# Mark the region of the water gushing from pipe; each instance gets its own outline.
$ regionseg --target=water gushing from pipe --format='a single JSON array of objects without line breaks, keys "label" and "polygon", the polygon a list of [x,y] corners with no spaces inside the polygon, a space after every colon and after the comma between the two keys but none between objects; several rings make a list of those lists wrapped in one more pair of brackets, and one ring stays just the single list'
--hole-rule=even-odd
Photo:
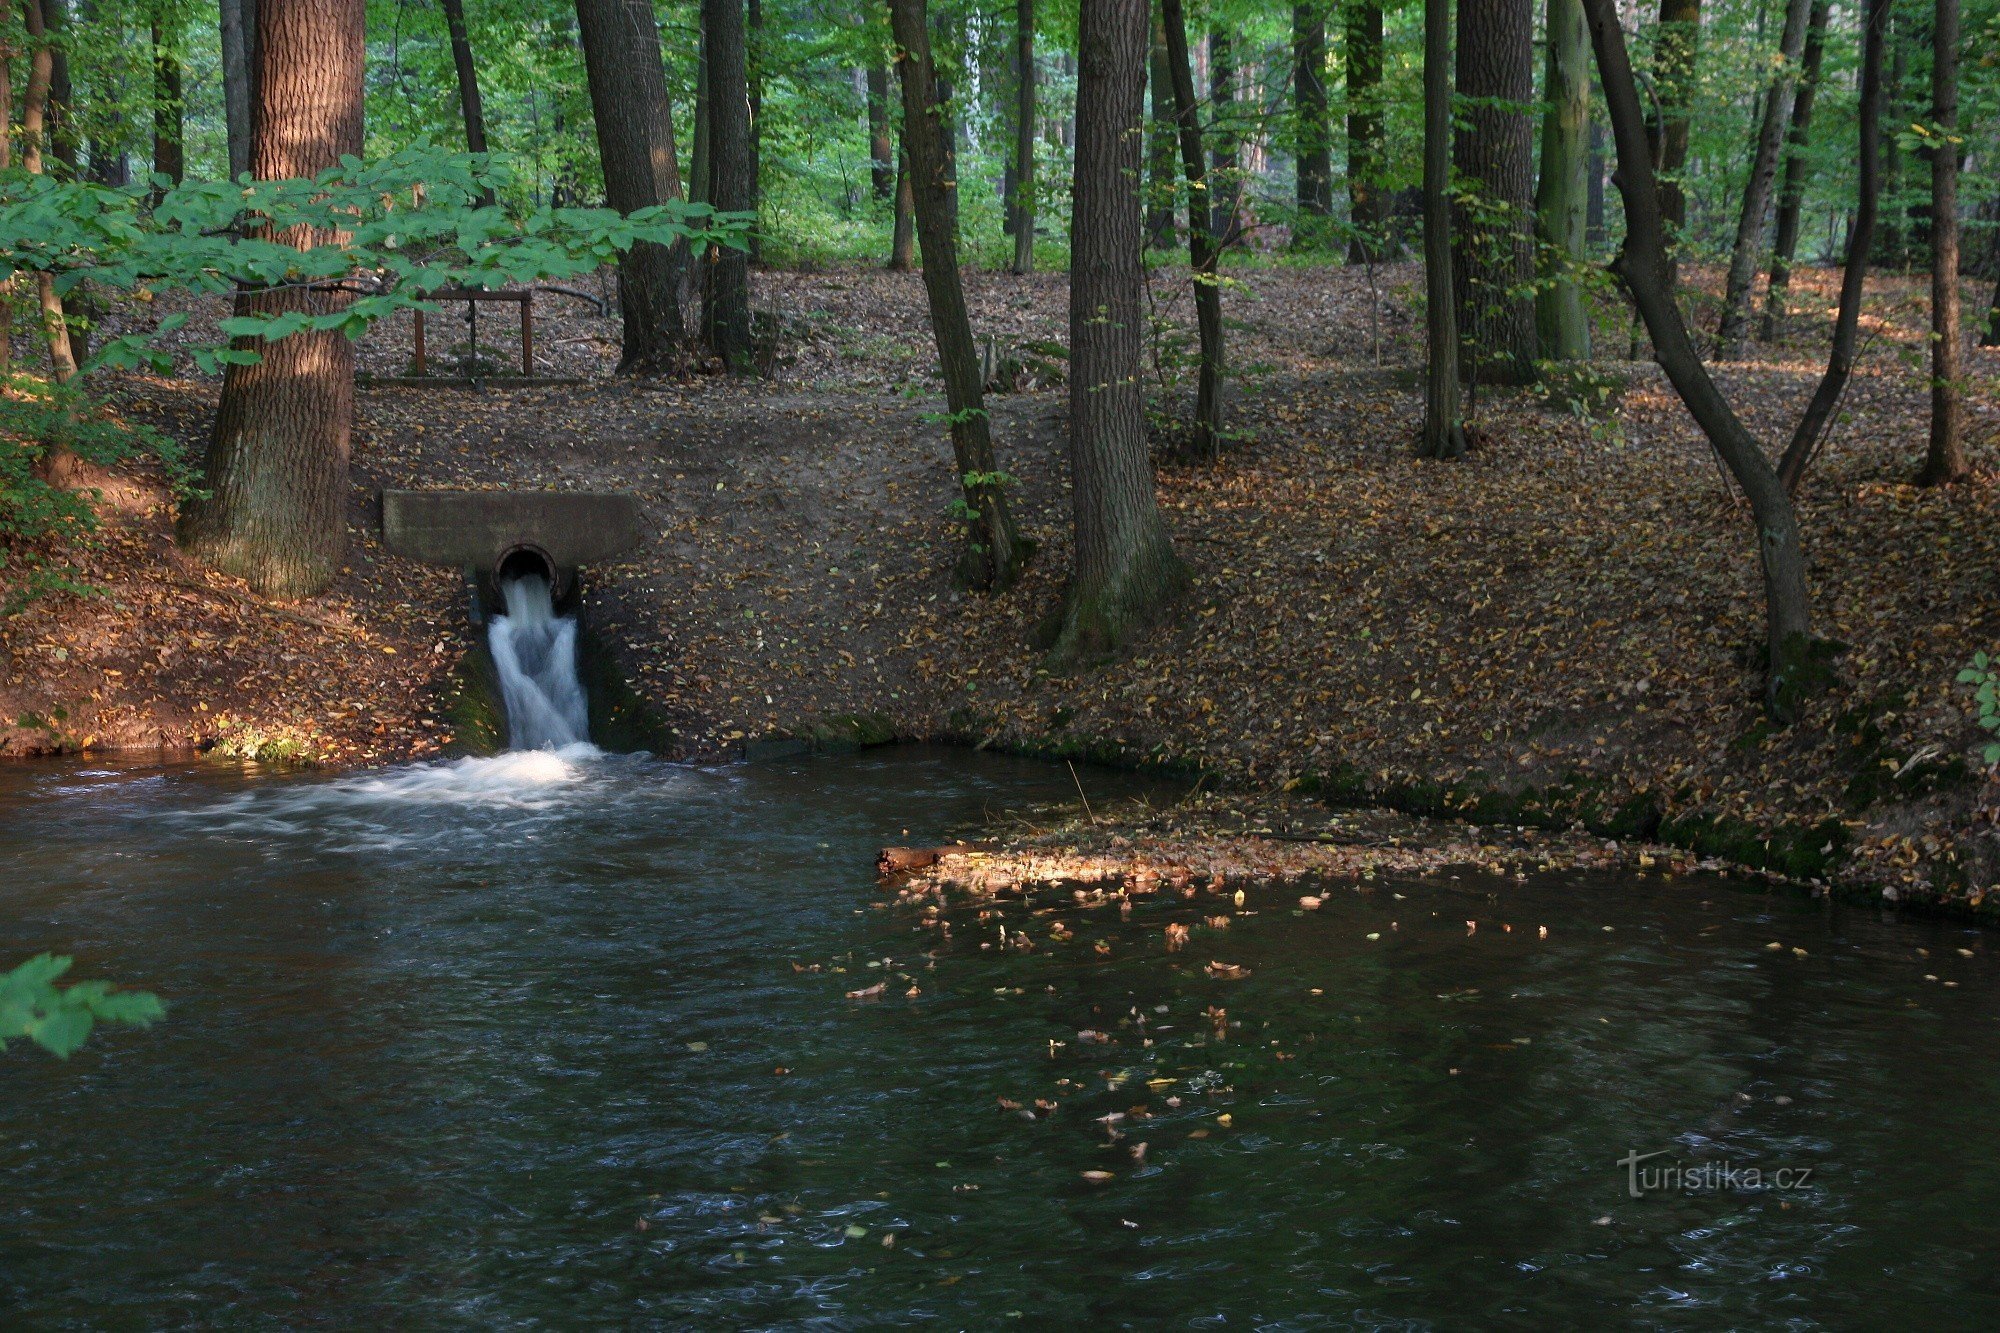
[{"label": "water gushing from pipe", "polygon": [[549,581],[537,573],[501,581],[500,590],[507,607],[506,614],[492,616],[489,627],[489,648],[496,666],[508,718],[510,746],[515,750],[559,750],[566,746],[588,742],[588,703],[576,669],[577,621],[571,616],[556,616]]}]

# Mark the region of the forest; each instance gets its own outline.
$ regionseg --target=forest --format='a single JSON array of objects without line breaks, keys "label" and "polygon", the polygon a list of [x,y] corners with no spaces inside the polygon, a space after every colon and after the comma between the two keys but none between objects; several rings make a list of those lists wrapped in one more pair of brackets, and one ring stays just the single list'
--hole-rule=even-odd
[{"label": "forest", "polygon": [[[621,3],[29,0],[6,17],[0,517],[10,750],[28,753],[156,743],[338,763],[431,754],[454,743],[451,672],[467,639],[436,579],[379,548],[379,493],[399,485],[631,490],[660,536],[592,595],[615,610],[617,672],[689,755],[846,727],[1206,767],[1438,813],[1477,809],[1658,833],[1774,872],[1873,876],[1877,886],[1978,903],[1993,869],[1993,427],[2000,270],[1999,10],[1958,0],[1715,0],[1300,4]],[[378,628],[428,646],[387,675],[354,682],[340,659]],[[195,669],[218,643],[247,654],[241,675]],[[846,429],[879,411],[884,439]]]}]

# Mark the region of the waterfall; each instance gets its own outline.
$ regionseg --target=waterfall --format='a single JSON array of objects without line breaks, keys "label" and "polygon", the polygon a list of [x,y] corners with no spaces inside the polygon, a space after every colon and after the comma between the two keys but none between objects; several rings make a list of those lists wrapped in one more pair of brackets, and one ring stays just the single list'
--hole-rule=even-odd
[{"label": "waterfall", "polygon": [[588,704],[576,669],[576,619],[555,616],[550,584],[541,575],[528,575],[503,581],[500,586],[508,611],[490,619],[489,648],[496,666],[507,713],[511,748],[518,750],[558,750],[566,746],[588,742]]}]

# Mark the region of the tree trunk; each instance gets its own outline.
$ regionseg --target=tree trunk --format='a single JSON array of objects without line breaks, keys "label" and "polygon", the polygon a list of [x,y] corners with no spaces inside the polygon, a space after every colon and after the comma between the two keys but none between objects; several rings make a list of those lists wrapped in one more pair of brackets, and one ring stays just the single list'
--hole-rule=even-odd
[{"label": "tree trunk", "polygon": [[[702,0],[704,62],[708,76],[711,148],[713,172],[711,201],[720,213],[749,212],[755,208],[754,182],[751,178],[750,135],[743,0]],[[753,370],[748,282],[748,256],[745,250],[717,245],[706,251],[710,268],[705,288],[703,323],[706,344],[732,374]]]},{"label": "tree trunk", "polygon": [[690,169],[687,185],[689,201],[696,203],[712,204],[714,179],[710,80],[706,57],[700,53],[698,44],[690,154]]},{"label": "tree trunk", "polygon": [[894,198],[896,178],[895,146],[892,138],[888,99],[889,70],[879,67],[871,67],[866,72],[868,129],[870,149],[870,171],[873,196],[880,201]]},{"label": "tree trunk", "polygon": [[1348,262],[1360,264],[1383,256],[1388,247],[1383,228],[1389,214],[1382,180],[1387,154],[1380,93],[1383,74],[1384,22],[1381,0],[1350,0],[1345,19],[1346,59],[1346,159],[1352,233],[1348,250]]},{"label": "tree trunk", "polygon": [[1210,150],[1209,195],[1213,212],[1209,226],[1219,245],[1225,248],[1237,241],[1242,190],[1241,145],[1236,122],[1236,73],[1231,39],[1227,31],[1216,27],[1209,35],[1210,100],[1213,132]]},{"label": "tree trunk", "polygon": [[220,0],[220,35],[224,100],[230,178],[235,181],[251,169],[251,154],[256,0]]},{"label": "tree trunk", "polygon": [[1210,228],[1214,214],[1205,204],[1208,192],[1199,113],[1182,0],[1162,0],[1161,7],[1170,74],[1175,97],[1178,138],[1188,187],[1191,276],[1200,347],[1198,383],[1193,446],[1196,453],[1213,459],[1219,452],[1225,421],[1223,379],[1226,369],[1225,333],[1221,317],[1219,267],[1221,244]]},{"label": "tree trunk", "polygon": [[746,263],[761,263],[763,189],[761,176],[765,45],[762,0],[746,0],[746,73],[749,115],[748,130],[748,208],[756,215],[750,237]]},{"label": "tree trunk", "polygon": [[[577,0],[577,16],[608,205],[624,214],[681,198],[682,192],[658,32],[647,0]],[[620,373],[653,373],[679,370],[686,356],[686,329],[682,304],[683,275],[688,262],[686,247],[643,242],[633,245],[619,261],[619,293],[623,330]]]},{"label": "tree trunk", "polygon": [[1060,666],[1078,665],[1116,651],[1160,616],[1185,588],[1187,577],[1161,518],[1147,445],[1141,393],[1142,219],[1139,179],[1149,26],[1147,0],[1094,0],[1080,8],[1075,162],[1072,205],[1070,453],[1075,540],[1074,567],[1051,660]]},{"label": "tree trunk", "polygon": [[1796,491],[1818,449],[1850,377],[1855,356],[1859,317],[1870,258],[1874,254],[1882,180],[1882,121],[1884,109],[1883,64],[1894,0],[1868,0],[1865,10],[1859,92],[1857,151],[1859,158],[1856,208],[1850,229],[1837,316],[1825,372],[1795,428],[1777,471],[1788,494]]},{"label": "tree trunk", "polygon": [[[259,592],[284,597],[310,596],[333,579],[345,546],[349,443],[353,404],[353,345],[344,332],[307,331],[261,346],[257,364],[228,366],[203,470],[206,497],[191,501],[182,513],[178,532],[183,546],[215,567],[244,578]],[[259,0],[252,172],[260,180],[311,177],[362,151],[365,0]],[[333,313],[350,301],[338,291],[290,289],[241,292],[236,303],[238,314]],[[302,249],[339,242],[337,234],[295,227],[274,237]]]},{"label": "tree trunk", "polygon": [[78,145],[73,89],[67,46],[61,38],[68,25],[67,0],[39,0],[40,16],[50,43],[51,64],[46,113],[47,156],[63,168],[57,175],[70,180],[78,179]]},{"label": "tree trunk", "polygon": [[1660,0],[1654,47],[1653,103],[1658,115],[1648,125],[1649,150],[1656,168],[1661,213],[1666,232],[1669,284],[1676,284],[1680,236],[1686,222],[1686,196],[1681,182],[1690,143],[1690,114],[1696,88],[1701,19],[1701,0]]},{"label": "tree trunk", "polygon": [[1601,123],[1593,118],[1589,130],[1589,144],[1585,240],[1587,247],[1594,248],[1604,245],[1608,238],[1606,211],[1606,187],[1605,134]]},{"label": "tree trunk", "polygon": [[1459,370],[1459,337],[1452,257],[1450,188],[1453,124],[1452,31],[1451,0],[1424,0],[1424,94],[1423,211],[1427,333],[1425,413],[1420,455],[1436,459],[1458,458],[1468,450],[1462,421]]},{"label": "tree trunk", "polygon": [[1932,321],[1931,328],[1931,417],[1927,457],[1917,484],[1931,486],[1961,481],[1969,475],[1962,442],[1961,320],[1959,287],[1960,235],[1957,204],[1959,159],[1958,70],[1961,22],[1960,0],[1934,0],[1931,121],[1939,137],[1930,149],[1932,183],[1930,224]]},{"label": "tree trunk", "polygon": [[1012,222],[1015,245],[1011,271],[1018,275],[1028,274],[1033,268],[1035,229],[1035,134],[1036,104],[1034,38],[1034,0],[1017,0],[1016,35],[1016,122]]},{"label": "tree trunk", "polygon": [[179,56],[160,16],[156,14],[150,26],[154,78],[152,168],[155,174],[164,175],[175,185],[181,184],[185,174],[183,122],[184,109],[182,68]]},{"label": "tree trunk", "polygon": [[1674,301],[1666,226],[1638,91],[1613,0],[1583,0],[1616,145],[1619,187],[1624,200],[1627,229],[1619,269],[1648,328],[1660,365],[1750,503],[1763,573],[1770,667],[1764,692],[1767,711],[1777,722],[1791,721],[1804,688],[1813,645],[1804,557],[1793,503],[1758,445],[1707,374]]},{"label": "tree trunk", "polygon": [[1544,99],[1548,106],[1542,128],[1541,161],[1535,203],[1537,230],[1543,257],[1543,281],[1536,294],[1538,333],[1543,354],[1556,360],[1587,360],[1590,355],[1590,315],[1579,271],[1586,261],[1591,69],[1588,32],[1579,0],[1548,0],[1546,24],[1548,36]]},{"label": "tree trunk", "polygon": [[[1900,133],[1893,132],[1884,136],[1882,145],[1883,161],[1882,194],[1890,202],[1887,214],[1878,230],[1873,263],[1901,270],[1907,266],[1909,258],[1906,218],[1902,204],[1903,177]],[[1907,24],[1892,14],[1887,37],[1888,73],[1884,90],[1885,112],[1891,125],[1901,126],[1909,121],[1903,97],[1907,58]]]},{"label": "tree trunk", "polygon": [[1457,12],[1457,91],[1464,107],[1453,153],[1459,180],[1478,197],[1476,205],[1456,209],[1453,224],[1455,293],[1459,304],[1461,376],[1518,385],[1536,377],[1535,254],[1533,240],[1533,128],[1526,108],[1533,103],[1533,0],[1460,0]]},{"label": "tree trunk", "polygon": [[1786,128],[1792,109],[1792,95],[1801,61],[1810,8],[1809,0],[1788,0],[1779,49],[1779,64],[1766,93],[1725,284],[1724,302],[1718,326],[1716,346],[1717,358],[1730,359],[1740,356],[1749,335],[1749,317],[1753,285],[1758,266],[1772,186]]},{"label": "tree trunk", "polygon": [[929,38],[926,0],[890,0],[890,15],[903,94],[905,150],[923,256],[923,276],[946,395],[954,457],[968,521],[968,544],[957,569],[960,582],[974,589],[997,592],[1018,578],[1025,554],[1006,500],[995,459],[989,416],[984,408],[981,360],[972,336],[958,262],[950,143],[938,113],[937,79]]},{"label": "tree trunk", "polygon": [[[442,0],[454,66],[468,153],[485,154],[488,150],[481,96],[465,19],[463,0]],[[490,207],[495,202],[492,190],[483,191],[482,203]]]},{"label": "tree trunk", "polygon": [[[10,275],[0,281],[0,384],[4,384],[12,374],[12,353],[13,310],[16,288],[15,276]],[[11,168],[13,125],[12,118],[13,96],[10,58],[0,57],[0,172]]]},{"label": "tree trunk", "polygon": [[1798,90],[1794,100],[1784,170],[1777,203],[1776,228],[1760,337],[1767,342],[1778,339],[1785,316],[1791,271],[1796,253],[1804,192],[1809,169],[1807,157],[1813,113],[1823,66],[1830,0],[1812,0]]},{"label": "tree trunk", "polygon": [[[42,174],[45,168],[45,141],[51,129],[50,114],[55,69],[59,53],[54,46],[43,0],[21,0],[24,24],[29,43],[29,78],[24,90],[21,137],[23,167],[29,174]],[[51,380],[58,385],[67,384],[77,373],[77,360],[62,299],[56,292],[52,274],[36,274],[37,304],[49,359]],[[45,460],[45,471],[55,480],[72,470],[67,451],[56,445]]]},{"label": "tree trunk", "polygon": [[1155,16],[1149,66],[1150,104],[1148,163],[1148,209],[1146,226],[1149,247],[1168,250],[1176,244],[1176,205],[1180,170],[1177,160],[1177,122],[1171,68],[1164,23]]},{"label": "tree trunk", "polygon": [[1294,134],[1297,166],[1295,192],[1298,219],[1293,238],[1294,248],[1316,249],[1325,243],[1326,222],[1332,214],[1331,139],[1328,113],[1326,24],[1323,11],[1313,2],[1293,6],[1294,102]]},{"label": "tree trunk", "polygon": [[909,168],[907,151],[899,137],[897,148],[894,215],[890,258],[886,267],[890,272],[910,272],[915,266],[915,247],[914,190]]}]

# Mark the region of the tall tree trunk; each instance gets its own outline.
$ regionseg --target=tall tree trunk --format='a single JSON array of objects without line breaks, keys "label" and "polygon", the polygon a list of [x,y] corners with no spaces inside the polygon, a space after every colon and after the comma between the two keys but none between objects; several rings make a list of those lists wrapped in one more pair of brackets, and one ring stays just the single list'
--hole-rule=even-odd
[{"label": "tall tree trunk", "polygon": [[63,168],[57,174],[66,179],[77,180],[79,162],[73,86],[67,48],[61,36],[68,27],[67,0],[39,0],[41,17],[50,44],[51,64],[46,114],[47,156]]},{"label": "tall tree trunk", "polygon": [[712,204],[714,183],[711,86],[707,61],[698,46],[690,153],[690,169],[687,183],[688,197],[691,202]]},{"label": "tall tree trunk", "polygon": [[[10,58],[0,58],[0,172],[12,166],[13,114],[13,94]],[[16,287],[14,275],[0,279],[0,384],[5,384],[12,373],[12,353],[13,309]]]},{"label": "tall tree trunk", "polygon": [[749,208],[757,215],[749,240],[748,263],[760,263],[763,222],[762,145],[765,39],[762,0],[747,0],[746,72],[749,115],[748,144]]},{"label": "tall tree trunk", "polygon": [[1680,236],[1686,222],[1686,196],[1682,181],[1691,139],[1691,111],[1696,87],[1701,21],[1701,0],[1660,0],[1654,47],[1653,104],[1658,116],[1648,123],[1649,150],[1656,165],[1660,206],[1668,250],[1668,279],[1677,283]]},{"label": "tall tree trunk", "polygon": [[1538,334],[1543,354],[1557,360],[1585,360],[1590,356],[1590,314],[1579,272],[1585,261],[1588,195],[1591,66],[1588,35],[1580,0],[1547,0],[1547,51],[1540,167],[1534,208],[1543,262],[1543,281],[1537,292]]},{"label": "tall tree trunk", "polygon": [[1960,234],[1957,199],[1959,158],[1958,69],[1961,23],[1960,0],[1934,0],[1931,121],[1938,137],[1928,151],[1931,161],[1931,416],[1927,457],[1917,483],[1929,486],[1961,481],[1969,474],[1962,443],[1961,319],[1959,286]]},{"label": "tall tree trunk", "polygon": [[915,218],[914,189],[910,174],[907,150],[899,135],[896,155],[895,196],[890,258],[886,267],[890,272],[910,272],[915,266]]},{"label": "tall tree trunk", "polygon": [[1825,372],[1796,426],[1777,472],[1788,494],[1796,492],[1821,443],[1852,372],[1867,271],[1875,249],[1882,180],[1883,117],[1886,99],[1882,76],[1886,44],[1889,39],[1893,0],[1868,0],[1864,11],[1859,92],[1857,149],[1859,158],[1856,207],[1849,233],[1837,315]]},{"label": "tall tree trunk", "polygon": [[1199,111],[1182,0],[1162,0],[1161,8],[1170,75],[1176,103],[1177,134],[1188,187],[1190,260],[1200,353],[1193,447],[1196,453],[1211,458],[1218,454],[1225,424],[1223,380],[1226,369],[1225,335],[1220,308],[1220,240],[1210,229],[1214,215],[1205,203],[1208,193]]},{"label": "tall tree trunk", "polygon": [[1179,167],[1177,157],[1177,122],[1171,68],[1164,23],[1156,14],[1154,19],[1149,67],[1150,107],[1148,147],[1147,233],[1149,248],[1168,249],[1176,245],[1176,200],[1179,190]]},{"label": "tall tree trunk", "polygon": [[1787,141],[1787,153],[1777,203],[1775,235],[1760,336],[1766,342],[1777,340],[1784,320],[1792,266],[1795,258],[1806,182],[1809,171],[1808,154],[1813,113],[1822,73],[1830,0],[1812,0],[1798,90],[1794,99]]},{"label": "tall tree trunk", "polygon": [[1793,719],[1812,651],[1810,608],[1797,516],[1790,497],[1758,445],[1708,375],[1675,303],[1665,221],[1638,91],[1613,0],[1583,0],[1617,150],[1617,182],[1624,200],[1627,230],[1619,269],[1645,322],[1661,366],[1750,503],[1763,574],[1770,667],[1764,691],[1767,711],[1781,723]]},{"label": "tall tree trunk", "polygon": [[220,0],[220,35],[224,100],[230,178],[235,181],[251,169],[256,0]]},{"label": "tall tree trunk", "polygon": [[1025,275],[1033,269],[1036,208],[1035,136],[1036,102],[1034,39],[1034,0],[1017,0],[1015,44],[1016,92],[1012,220],[1015,245],[1011,272]]},{"label": "tall tree trunk", "polygon": [[903,95],[906,154],[923,256],[923,276],[946,395],[954,457],[964,505],[970,515],[967,547],[959,563],[958,578],[968,587],[990,592],[1007,587],[1018,577],[1025,554],[999,480],[988,415],[984,407],[981,360],[972,336],[958,262],[950,143],[940,115],[936,72],[929,37],[926,0],[890,0],[890,14]]},{"label": "tall tree trunk", "polygon": [[1456,86],[1464,108],[1453,152],[1459,179],[1477,195],[1474,207],[1459,207],[1453,220],[1454,278],[1461,331],[1461,374],[1467,378],[1515,384],[1531,382],[1536,376],[1535,261],[1533,238],[1533,129],[1527,108],[1534,102],[1532,0],[1458,0]]},{"label": "tall tree trunk", "polygon": [[[481,95],[466,23],[463,0],[442,0],[452,54],[468,153],[485,154],[488,148]],[[483,192],[482,203],[490,207],[495,201],[490,188]]]},{"label": "tall tree trunk", "polygon": [[1298,223],[1293,239],[1294,248],[1316,248],[1325,243],[1326,221],[1332,214],[1331,140],[1326,79],[1327,48],[1325,14],[1317,3],[1300,3],[1293,6],[1294,104],[1294,136],[1297,162],[1295,188]]},{"label": "tall tree trunk", "polygon": [[1348,252],[1349,263],[1364,263],[1383,256],[1388,246],[1383,229],[1389,215],[1382,176],[1386,162],[1386,141],[1380,101],[1384,54],[1384,17],[1380,0],[1350,0],[1345,15],[1346,160],[1352,232]]},{"label": "tall tree trunk", "polygon": [[184,108],[182,67],[177,49],[178,33],[168,33],[162,14],[157,9],[150,25],[154,80],[153,93],[153,127],[152,168],[155,174],[164,175],[175,185],[181,184],[185,174],[183,122]]},{"label": "tall tree trunk", "polygon": [[1080,8],[1070,305],[1070,454],[1075,542],[1074,565],[1052,658],[1059,665],[1078,665],[1117,650],[1163,613],[1185,588],[1187,577],[1161,518],[1147,445],[1141,393],[1142,211],[1139,174],[1149,29],[1147,0],[1092,0]]},{"label": "tall tree trunk", "polygon": [[[42,174],[51,151],[45,152],[45,140],[50,137],[52,91],[58,52],[51,40],[55,35],[47,23],[46,0],[21,0],[24,24],[29,43],[29,78],[24,90],[21,135],[23,169],[32,174]],[[38,307],[53,383],[66,385],[77,373],[77,359],[62,298],[56,293],[52,274],[38,273],[36,279]],[[45,460],[45,470],[54,480],[66,477],[72,466],[66,450],[57,445]]]},{"label": "tall tree trunk", "polygon": [[[1910,258],[1903,201],[1903,168],[1900,132],[1884,135],[1882,193],[1890,204],[1878,230],[1873,262],[1881,266],[1899,269],[1907,267]],[[1908,23],[1892,13],[1887,38],[1888,71],[1884,90],[1885,112],[1891,125],[1902,126],[1909,121],[1903,93],[1906,79]]]},{"label": "tall tree trunk", "polygon": [[895,146],[892,138],[888,99],[889,70],[878,66],[866,70],[868,131],[870,148],[870,171],[873,196],[879,200],[892,200],[895,193],[896,173]]},{"label": "tall tree trunk", "polygon": [[1716,355],[1724,360],[1740,356],[1749,335],[1749,317],[1753,284],[1760,260],[1767,211],[1783,138],[1792,109],[1792,95],[1800,66],[1810,10],[1809,0],[1788,0],[1779,49],[1779,63],[1766,93],[1725,284],[1724,302],[1717,330]]},{"label": "tall tree trunk", "polygon": [[1461,458],[1468,450],[1462,419],[1459,367],[1459,338],[1452,255],[1450,188],[1453,127],[1452,0],[1424,0],[1424,105],[1423,206],[1427,333],[1425,412],[1420,455],[1436,459]]},{"label": "tall tree trunk", "polygon": [[[750,135],[743,0],[702,0],[703,44],[708,81],[713,176],[711,201],[719,212],[749,212],[755,208],[754,182],[751,178]],[[706,344],[733,374],[753,370],[748,282],[748,253],[732,247],[711,245],[707,253],[710,269],[705,289],[703,321]]]},{"label": "tall tree trunk", "polygon": [[[679,199],[682,191],[657,26],[648,0],[577,0],[577,16],[608,205],[624,214]],[[619,261],[619,288],[622,325],[621,373],[649,373],[678,370],[685,360],[686,332],[682,302],[683,275],[688,262],[686,248],[644,242],[633,245]]]},{"label": "tall tree trunk", "polygon": [[1237,75],[1231,38],[1226,29],[1214,28],[1209,36],[1210,99],[1213,131],[1210,149],[1209,194],[1213,212],[1209,228],[1224,249],[1237,241],[1242,190],[1240,133],[1236,121]]},{"label": "tall tree trunk", "polygon": [[[301,333],[261,346],[257,364],[228,366],[202,473],[206,497],[191,501],[180,515],[181,544],[213,566],[244,578],[259,592],[284,597],[306,596],[323,589],[335,574],[345,546],[349,443],[353,406],[354,345],[343,332],[332,330]],[[311,177],[363,149],[364,0],[259,0],[252,173],[263,180]],[[337,291],[291,289],[241,292],[236,301],[238,314],[332,313],[350,301]],[[302,249],[338,242],[338,234],[297,227],[274,237]]]}]

